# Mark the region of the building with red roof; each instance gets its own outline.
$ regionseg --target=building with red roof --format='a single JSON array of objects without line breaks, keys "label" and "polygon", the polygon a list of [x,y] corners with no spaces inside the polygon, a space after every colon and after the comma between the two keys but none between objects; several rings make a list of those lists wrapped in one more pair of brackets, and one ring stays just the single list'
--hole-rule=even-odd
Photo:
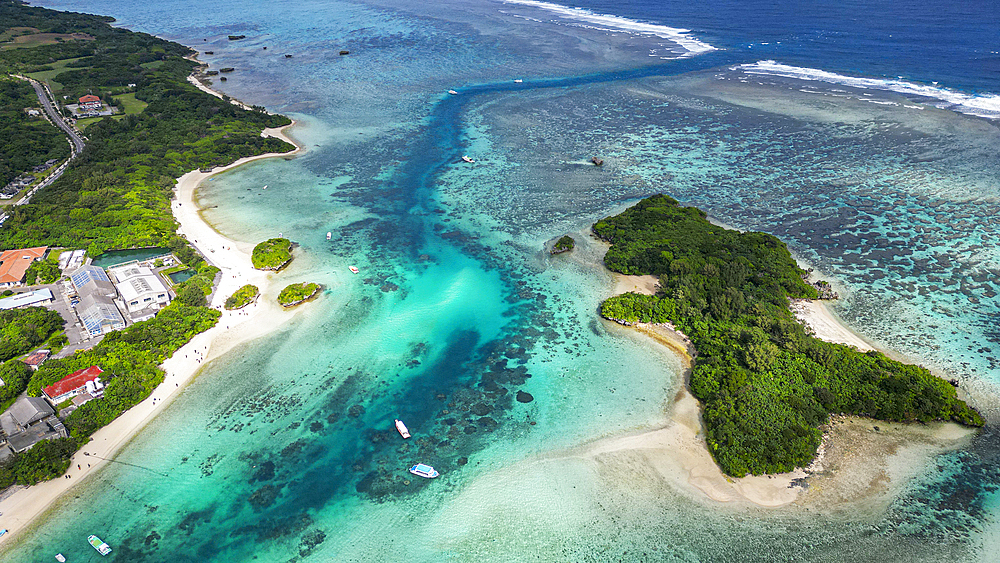
[{"label": "building with red roof", "polygon": [[99,376],[104,372],[98,366],[93,366],[78,371],[43,389],[44,395],[51,401],[56,404],[82,393],[90,391],[87,386],[92,387],[96,390],[103,389],[103,385],[99,380]]},{"label": "building with red roof", "polygon": [[100,98],[95,95],[89,94],[79,98],[79,105],[80,109],[100,109],[102,105]]},{"label": "building with red roof", "polygon": [[5,288],[19,285],[23,282],[27,270],[31,263],[44,257],[48,247],[37,247],[33,248],[8,250],[0,252],[0,288]]},{"label": "building with red roof", "polygon": [[48,359],[51,353],[49,349],[40,350],[27,356],[21,361],[26,364],[33,370],[37,370],[40,365],[46,360]]}]

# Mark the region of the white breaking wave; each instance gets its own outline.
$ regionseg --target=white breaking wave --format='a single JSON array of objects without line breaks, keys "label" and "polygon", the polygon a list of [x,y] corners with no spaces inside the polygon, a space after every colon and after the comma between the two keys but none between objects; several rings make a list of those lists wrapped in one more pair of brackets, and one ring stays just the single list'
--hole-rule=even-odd
[{"label": "white breaking wave", "polygon": [[596,24],[611,31],[618,31],[642,35],[648,35],[667,39],[679,45],[687,51],[683,56],[691,56],[711,51],[718,49],[689,35],[691,30],[669,27],[657,24],[646,23],[614,15],[596,13],[582,8],[576,8],[535,0],[502,0],[506,3],[528,6],[554,13],[563,18]]},{"label": "white breaking wave", "polygon": [[938,86],[933,86],[900,80],[868,78],[847,76],[816,69],[786,65],[772,60],[764,60],[756,63],[744,64],[734,68],[749,74],[777,76],[804,80],[819,81],[862,89],[870,89],[896,92],[908,96],[918,96],[938,101],[930,104],[940,108],[991,119],[1000,119],[1000,95],[994,94],[973,95]]}]

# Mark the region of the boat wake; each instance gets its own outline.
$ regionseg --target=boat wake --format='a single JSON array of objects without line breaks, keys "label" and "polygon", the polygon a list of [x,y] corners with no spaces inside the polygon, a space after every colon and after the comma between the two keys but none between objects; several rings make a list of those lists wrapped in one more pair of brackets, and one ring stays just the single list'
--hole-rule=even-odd
[{"label": "boat wake", "polygon": [[934,85],[921,84],[898,79],[897,80],[847,76],[817,69],[787,65],[771,60],[764,60],[753,63],[740,65],[732,70],[740,70],[746,74],[774,76],[812,81],[819,81],[861,89],[889,91],[925,99],[929,105],[962,113],[992,119],[1000,119],[1000,95],[990,93],[978,95],[969,94]]},{"label": "boat wake", "polygon": [[561,18],[594,24],[601,27],[585,26],[594,29],[623,32],[638,35],[653,36],[669,40],[683,48],[685,52],[680,56],[688,57],[717,50],[716,47],[692,37],[689,30],[633,20],[628,18],[607,14],[596,13],[586,9],[566,6],[537,0],[503,0],[505,4],[515,4],[535,8],[559,15]]}]

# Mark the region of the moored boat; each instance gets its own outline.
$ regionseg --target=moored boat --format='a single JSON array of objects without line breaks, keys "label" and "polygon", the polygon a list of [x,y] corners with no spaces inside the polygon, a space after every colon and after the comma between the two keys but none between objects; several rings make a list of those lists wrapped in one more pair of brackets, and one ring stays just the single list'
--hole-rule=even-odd
[{"label": "moored boat", "polygon": [[359,269],[354,266],[350,266],[349,268],[351,272],[355,274],[359,273]]},{"label": "moored boat", "polygon": [[467,155],[463,155],[461,158],[464,162],[469,163],[473,163],[476,161]]},{"label": "moored boat", "polygon": [[439,472],[432,467],[425,464],[419,463],[409,468],[409,472],[415,475],[430,479],[435,478],[439,476]]},{"label": "moored boat", "polygon": [[448,90],[448,93],[451,95],[457,95],[458,93],[457,91],[453,90]]},{"label": "moored boat", "polygon": [[55,554],[55,559],[61,563],[65,563],[66,559],[64,555],[60,553],[56,555]]},{"label": "moored boat", "polygon": [[521,83],[524,81],[521,79],[515,79],[514,82],[517,83]]},{"label": "moored boat", "polygon": [[326,235],[326,240],[328,240],[328,241],[332,239],[332,232],[328,232]]},{"label": "moored boat", "polygon": [[92,547],[104,556],[108,555],[113,550],[110,546],[98,537],[95,535],[91,535],[88,537],[88,541]]},{"label": "moored boat", "polygon": [[404,423],[400,419],[395,419],[395,426],[397,430],[404,439],[410,438],[411,435]]}]

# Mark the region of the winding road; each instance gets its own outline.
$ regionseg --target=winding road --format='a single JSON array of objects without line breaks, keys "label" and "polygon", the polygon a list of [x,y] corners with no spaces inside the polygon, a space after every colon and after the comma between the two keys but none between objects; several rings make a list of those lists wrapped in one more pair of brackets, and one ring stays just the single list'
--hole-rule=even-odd
[{"label": "winding road", "polygon": [[[33,79],[18,75],[13,75],[17,78],[30,82],[34,89],[41,105],[51,122],[61,129],[67,135],[71,145],[71,156],[57,168],[44,180],[34,187],[13,205],[23,205],[29,203],[32,196],[38,191],[50,185],[62,175],[71,162],[81,153],[85,146],[85,142],[78,132],[63,120],[57,109],[53,98],[46,86]],[[0,226],[8,219],[8,213],[0,213]]]}]

